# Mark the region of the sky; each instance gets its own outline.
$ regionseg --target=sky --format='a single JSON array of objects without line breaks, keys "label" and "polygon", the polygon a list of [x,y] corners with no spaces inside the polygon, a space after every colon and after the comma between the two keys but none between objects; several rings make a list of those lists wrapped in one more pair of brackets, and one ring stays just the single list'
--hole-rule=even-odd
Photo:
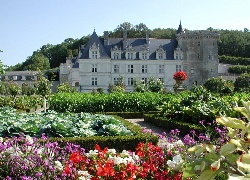
[{"label": "sky", "polygon": [[239,30],[250,29],[250,13],[249,15],[250,0],[123,0],[34,0],[0,0],[0,50],[4,51],[0,53],[0,59],[6,66],[15,65],[23,62],[35,51],[47,44],[59,44],[68,38],[80,39],[82,37],[93,33],[94,29],[98,35],[103,35],[103,31],[113,31],[119,25],[126,22],[136,25],[142,23],[146,25],[149,29],[160,28],[173,28],[177,29],[181,19],[182,27],[191,30],[204,30],[210,27],[217,29]]}]

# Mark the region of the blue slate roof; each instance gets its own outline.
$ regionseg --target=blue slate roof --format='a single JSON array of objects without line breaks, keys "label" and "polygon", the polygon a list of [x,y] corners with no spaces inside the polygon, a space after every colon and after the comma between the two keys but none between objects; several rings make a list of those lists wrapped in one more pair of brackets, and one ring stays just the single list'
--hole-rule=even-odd
[{"label": "blue slate roof", "polygon": [[[132,45],[132,48],[137,52],[138,52],[142,49],[144,45],[148,45],[150,54],[149,57],[150,60],[155,60],[156,58],[156,53],[157,49],[161,46],[166,53],[166,59],[169,60],[173,60],[174,58],[174,50],[177,46],[177,41],[173,39],[149,39],[149,44],[147,44],[146,38],[128,38],[127,41],[127,45]],[[119,48],[123,49],[123,38],[109,38],[108,41],[108,45],[104,45],[104,38],[99,38],[96,33],[95,31],[94,31],[90,38],[90,39],[87,45],[84,50],[81,50],[82,55],[81,55],[80,59],[89,59],[89,48],[95,43],[99,45],[100,53],[100,59],[104,59],[111,58],[111,50],[116,44]],[[136,59],[139,59],[139,53],[136,53]],[[122,54],[122,59],[125,59],[125,53]]]}]

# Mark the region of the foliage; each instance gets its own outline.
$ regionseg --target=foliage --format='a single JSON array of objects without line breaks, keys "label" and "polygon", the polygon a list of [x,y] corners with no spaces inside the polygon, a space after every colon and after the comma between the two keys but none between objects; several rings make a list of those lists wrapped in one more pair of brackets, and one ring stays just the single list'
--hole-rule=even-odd
[{"label": "foliage", "polygon": [[222,55],[220,56],[219,57],[219,62],[222,63],[226,64],[239,65],[244,65],[246,66],[250,65],[250,58],[239,57],[235,57],[231,56]]},{"label": "foliage", "polygon": [[192,147],[188,149],[188,153],[191,153],[187,161],[190,162],[186,167],[186,172],[184,172],[184,177],[188,177],[192,176],[196,177],[199,175],[198,179],[207,180],[214,179],[216,175],[225,172],[227,175],[239,178],[249,178],[250,164],[249,157],[249,130],[250,110],[250,101],[243,103],[244,107],[236,107],[235,110],[242,113],[246,119],[242,120],[240,119],[223,116],[216,118],[216,122],[221,125],[226,127],[227,131],[227,135],[225,133],[223,138],[221,135],[220,139],[211,140],[209,136],[205,136],[205,141],[199,143]]},{"label": "foliage", "polygon": [[221,78],[212,78],[208,79],[204,84],[204,87],[211,92],[215,93],[224,94],[232,93],[234,89],[234,85],[232,81],[229,80],[225,80]]},{"label": "foliage", "polygon": [[76,92],[76,89],[70,86],[71,85],[67,82],[65,83],[59,84],[57,87],[57,91],[55,92],[59,93],[63,93],[63,92],[67,93],[71,93]]},{"label": "foliage", "polygon": [[76,152],[78,152],[82,154],[85,153],[84,149],[77,145],[69,143],[64,147],[60,147],[57,142],[52,142],[44,136],[40,140],[21,134],[19,137],[15,137],[3,139],[4,138],[0,137],[0,174],[0,178],[3,179],[59,179],[64,180],[69,179],[62,175],[63,168],[63,164],[67,161],[70,154]]},{"label": "foliage", "polygon": [[175,72],[173,76],[174,81],[175,80],[179,80],[183,81],[187,79],[187,74],[183,71],[177,71],[179,72]]},{"label": "foliage", "polygon": [[246,65],[232,65],[234,66],[230,66],[228,70],[228,73],[235,74],[237,74],[250,73],[250,65],[244,66]]},{"label": "foliage", "polygon": [[78,179],[131,179],[145,179],[152,180],[150,179],[181,180],[182,178],[182,173],[177,171],[172,171],[172,167],[168,166],[168,159],[164,155],[164,151],[160,147],[152,145],[151,143],[143,144],[145,143],[139,143],[136,152],[122,151],[121,153],[117,153],[115,149],[109,149],[107,148],[101,149],[99,145],[96,145],[94,150],[92,150],[88,153],[84,154],[77,153],[72,153],[69,158],[68,163],[66,163],[63,172],[68,175],[66,176],[70,179],[78,176],[77,180]]},{"label": "foliage", "polygon": [[82,112],[139,112],[143,112],[152,111],[156,110],[156,106],[160,105],[165,99],[165,97],[158,93],[147,92],[143,93],[133,92],[129,93],[117,92],[115,93],[105,94],[101,94],[81,93],[61,93],[53,94],[49,100],[50,109],[54,110],[58,112],[67,112],[65,111],[81,113]]},{"label": "foliage", "polygon": [[117,83],[113,85],[112,83],[109,84],[108,91],[109,93],[120,92],[125,92],[126,88],[126,86],[124,82],[124,79],[121,75],[118,79]]},{"label": "foliage", "polygon": [[249,73],[245,73],[241,75],[236,79],[236,80],[234,84],[235,89],[233,89],[237,92],[250,92],[250,75]]},{"label": "foliage", "polygon": [[36,89],[33,85],[33,87],[28,85],[27,83],[23,83],[22,88],[22,95],[33,95],[36,93]]},{"label": "foliage", "polygon": [[[0,62],[0,74],[4,74],[5,73],[4,64],[3,66],[1,59]],[[1,50],[0,50],[1,53],[3,51]]]},{"label": "foliage", "polygon": [[135,81],[134,86],[134,91],[137,92],[155,92],[157,93],[164,92],[164,86],[163,82],[159,79],[155,80],[155,78],[154,77],[150,77],[148,82],[144,82],[143,80],[139,82],[140,81]]},{"label": "foliage", "polygon": [[9,81],[11,82],[8,82],[8,89],[7,90],[11,96],[12,95],[14,97],[15,97],[19,94],[21,93],[21,88],[18,84],[13,81]]},{"label": "foliage", "polygon": [[218,54],[221,55],[232,56],[237,57],[241,57],[250,58],[250,47],[249,43],[250,37],[250,33],[236,30],[219,30],[220,34],[218,42]]},{"label": "foliage", "polygon": [[41,74],[38,76],[38,80],[36,84],[35,85],[36,89],[37,87],[37,94],[41,95],[41,96],[45,97],[51,94],[51,84],[48,79],[47,79],[43,76]]},{"label": "foliage", "polygon": [[49,137],[72,137],[105,136],[132,135],[132,133],[124,127],[120,121],[111,116],[105,115],[94,115],[86,113],[77,114],[71,113],[57,113],[53,111],[49,111],[48,113],[29,113],[31,114],[23,113],[19,114],[15,113],[14,109],[8,108],[0,108],[0,119],[1,123],[0,128],[0,137],[9,137],[17,135],[21,133],[34,137],[41,137],[42,133]]}]

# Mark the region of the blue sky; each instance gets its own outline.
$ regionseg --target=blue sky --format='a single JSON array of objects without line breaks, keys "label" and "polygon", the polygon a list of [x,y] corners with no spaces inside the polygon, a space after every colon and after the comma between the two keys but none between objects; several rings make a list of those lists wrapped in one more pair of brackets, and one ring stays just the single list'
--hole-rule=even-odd
[{"label": "blue sky", "polygon": [[127,0],[125,1],[117,0],[32,0],[0,0],[0,48],[3,52],[0,53],[0,60],[6,65],[13,65],[24,62],[32,53],[43,45],[50,44],[56,45],[68,38],[79,38],[91,34],[95,28],[98,35],[102,35],[104,30],[112,31],[119,25],[125,22],[129,22],[134,25],[144,23],[149,29],[160,28],[177,28],[181,19],[183,27],[192,30],[203,30],[209,27],[217,29],[242,30],[246,28],[250,29],[250,13],[249,15],[250,0],[157,0]]}]

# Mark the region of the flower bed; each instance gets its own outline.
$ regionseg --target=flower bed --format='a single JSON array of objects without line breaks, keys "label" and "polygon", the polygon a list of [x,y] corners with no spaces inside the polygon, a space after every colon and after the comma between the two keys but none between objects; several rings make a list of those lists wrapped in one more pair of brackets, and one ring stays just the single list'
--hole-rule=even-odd
[{"label": "flower bed", "polygon": [[73,113],[57,113],[53,111],[49,111],[48,113],[39,113],[35,114],[25,113],[15,113],[15,110],[11,108],[0,108],[0,137],[7,137],[16,136],[21,133],[39,138],[43,134],[51,138],[51,140],[60,144],[60,146],[65,146],[69,142],[83,146],[85,149],[90,150],[97,142],[102,147],[106,147],[115,148],[118,152],[127,149],[134,150],[139,142],[145,142],[150,141],[156,145],[158,141],[158,137],[149,133],[143,133],[141,127],[137,126],[117,116],[113,116],[84,113],[77,114]]},{"label": "flower bed", "polygon": [[49,137],[78,137],[101,136],[130,136],[134,134],[129,130],[118,120],[112,116],[84,113],[77,114],[75,113],[58,113],[54,111],[50,111],[47,113],[15,113],[15,110],[11,108],[0,108],[0,136],[4,137],[9,136],[17,135],[21,133],[32,136],[36,137],[40,137],[43,133]]},{"label": "flower bed", "polygon": [[42,179],[73,180],[77,179],[81,180],[122,179],[148,179],[181,180],[182,174],[181,172],[171,170],[174,166],[175,161],[170,160],[172,155],[166,156],[161,148],[150,143],[139,143],[135,152],[123,150],[122,152],[118,153],[115,149],[103,148],[103,149],[98,145],[96,145],[94,150],[87,152],[82,148],[80,146],[69,143],[63,148],[59,146],[57,142],[51,142],[46,137],[42,136],[42,141],[38,141],[36,138],[32,138],[28,136],[21,135],[19,138],[15,137],[4,140],[0,138],[0,178],[11,180],[16,178],[25,180]]}]

